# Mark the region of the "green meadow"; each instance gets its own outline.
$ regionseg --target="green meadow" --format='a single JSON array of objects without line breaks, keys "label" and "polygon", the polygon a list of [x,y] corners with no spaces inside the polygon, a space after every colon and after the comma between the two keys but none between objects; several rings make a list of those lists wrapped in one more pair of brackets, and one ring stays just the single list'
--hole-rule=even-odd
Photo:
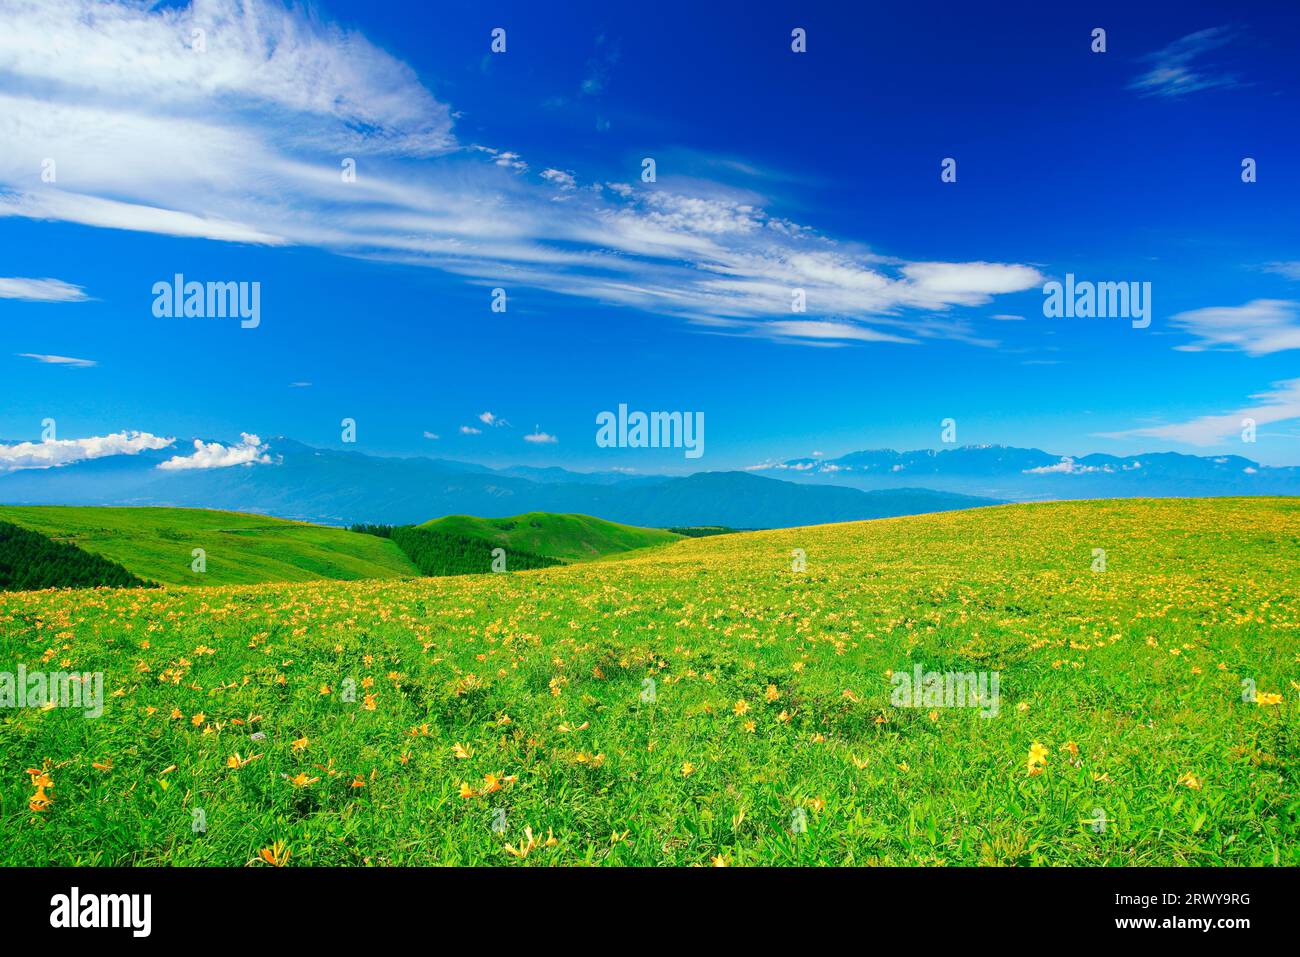
[{"label": "green meadow", "polygon": [[[1300,503],[1291,499],[1101,501],[1008,506],[848,524],[683,539],[601,560],[509,574],[185,587],[126,589],[0,593],[0,668],[103,673],[104,709],[96,720],[68,707],[0,709],[0,864],[419,865],[1299,865]],[[961,707],[936,698],[898,707],[897,676],[921,671],[998,676],[998,700]],[[222,523],[195,532],[269,561],[255,528],[291,536],[274,521],[247,516],[247,531]],[[83,547],[130,549],[103,532],[98,510],[85,509]],[[369,565],[404,575],[397,557],[376,549]]]},{"label": "green meadow", "polygon": [[[417,576],[415,566],[392,542],[339,529],[249,514],[199,509],[136,507],[0,506],[0,520],[28,528],[111,560],[144,579],[168,585],[211,586],[332,579],[350,580]],[[194,548],[203,548],[206,570],[201,575],[192,570]]]}]

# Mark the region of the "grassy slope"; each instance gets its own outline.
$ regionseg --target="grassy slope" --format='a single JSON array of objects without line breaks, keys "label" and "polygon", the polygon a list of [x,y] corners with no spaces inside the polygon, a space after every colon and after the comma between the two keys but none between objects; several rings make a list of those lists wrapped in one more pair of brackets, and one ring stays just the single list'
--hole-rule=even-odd
[{"label": "grassy slope", "polygon": [[[142,578],[167,584],[217,585],[413,576],[419,573],[399,548],[387,540],[343,530],[247,514],[195,509],[34,506],[30,507],[0,506],[0,518],[73,544],[118,563]],[[191,552],[198,546],[206,550],[206,574],[191,572]]]},{"label": "grassy slope", "polygon": [[680,536],[664,530],[618,524],[583,515],[531,512],[507,518],[488,519],[461,515],[455,515],[433,520],[420,526],[432,530],[485,539],[508,550],[512,548],[567,561],[581,561],[678,540]]},{"label": "grassy slope", "polygon": [[[520,573],[404,582],[331,582],[174,592],[14,593],[0,596],[0,668],[36,667],[49,647],[75,668],[105,671],[106,713],[94,722],[66,709],[13,711],[0,726],[0,864],[244,864],[277,839],[289,845],[292,864],[515,863],[525,827],[558,843],[532,849],[525,863],[647,864],[744,863],[1300,864],[1296,777],[1300,762],[1300,500],[1217,499],[1041,504],[695,539],[616,560]],[[1002,697],[996,718],[969,709],[895,709],[887,673],[920,663],[927,669],[999,670]],[[48,764],[55,804],[37,815],[28,810],[29,769]],[[1271,707],[1242,701],[1244,678],[1283,699]],[[1028,775],[1026,757],[1035,742],[1046,751],[1045,770]],[[1106,549],[1108,571],[1091,572],[1093,548]],[[807,572],[791,572],[792,549],[807,551]],[[485,796],[485,775],[517,777]],[[191,832],[192,810],[205,809],[207,833]],[[807,815],[807,833],[791,833],[796,807]],[[504,834],[492,831],[493,809],[506,810]],[[249,715],[267,738],[250,741]],[[236,751],[251,764],[227,767]]]}]

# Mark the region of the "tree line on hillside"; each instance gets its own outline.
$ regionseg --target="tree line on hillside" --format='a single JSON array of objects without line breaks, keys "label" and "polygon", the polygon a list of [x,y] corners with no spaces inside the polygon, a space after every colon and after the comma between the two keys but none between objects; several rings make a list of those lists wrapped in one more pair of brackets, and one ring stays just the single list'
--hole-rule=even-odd
[{"label": "tree line on hillside", "polygon": [[735,533],[740,530],[722,526],[691,526],[687,527],[669,527],[667,531],[688,537],[705,537]]},{"label": "tree line on hillside", "polygon": [[153,587],[152,583],[142,580],[120,565],[69,543],[56,541],[43,534],[8,522],[0,521],[0,591],[15,591],[62,587]]},{"label": "tree line on hillside", "polygon": [[[408,525],[355,524],[349,527],[351,531],[390,539],[406,554],[423,576],[442,576],[487,573],[493,571],[493,548],[500,547],[482,539],[426,529]],[[564,564],[556,559],[515,549],[506,549],[504,570],[510,571],[540,568]]]}]

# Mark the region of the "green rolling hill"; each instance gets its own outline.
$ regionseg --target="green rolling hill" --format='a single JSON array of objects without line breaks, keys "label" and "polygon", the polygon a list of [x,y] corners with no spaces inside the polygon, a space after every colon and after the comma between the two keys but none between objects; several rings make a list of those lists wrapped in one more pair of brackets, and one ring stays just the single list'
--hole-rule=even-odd
[{"label": "green rolling hill", "polygon": [[498,546],[571,562],[591,560],[614,554],[676,541],[683,536],[662,529],[646,528],[615,523],[580,514],[531,512],[511,517],[487,519],[463,515],[451,515],[424,523],[417,528],[465,537],[482,539]]},{"label": "green rolling hill", "polygon": [[[389,540],[339,529],[248,514],[188,508],[129,507],[0,506],[0,520],[44,534],[56,542],[66,542],[116,563],[138,577],[163,584],[207,586],[317,580],[414,577],[421,574],[399,547]],[[206,573],[191,571],[193,549],[202,548],[206,554]]]}]

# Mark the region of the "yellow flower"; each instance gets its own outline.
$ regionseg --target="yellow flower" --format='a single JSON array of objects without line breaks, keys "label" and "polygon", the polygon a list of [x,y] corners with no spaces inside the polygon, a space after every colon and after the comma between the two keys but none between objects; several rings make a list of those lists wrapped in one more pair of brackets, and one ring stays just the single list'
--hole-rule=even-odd
[{"label": "yellow flower", "polygon": [[1258,706],[1269,706],[1281,704],[1283,696],[1279,693],[1257,692],[1256,697],[1256,702]]},{"label": "yellow flower", "polygon": [[1177,783],[1185,786],[1191,789],[1200,790],[1202,787],[1202,782],[1191,773],[1189,772],[1184,774],[1179,778]]},{"label": "yellow flower", "polygon": [[205,715],[202,711],[192,716],[191,723],[194,726],[198,726],[204,723],[205,719]]},{"label": "yellow flower", "polygon": [[1047,750],[1043,745],[1036,741],[1031,744],[1028,755],[1027,762],[1027,774],[1031,776],[1041,773],[1046,764]]},{"label": "yellow flower", "polygon": [[298,739],[294,740],[291,745],[293,752],[301,752],[306,750],[309,745],[308,737],[304,735]]},{"label": "yellow flower", "polygon": [[319,777],[308,777],[304,772],[299,772],[297,775],[289,779],[291,784],[296,788],[309,786],[319,781]]},{"label": "yellow flower", "polygon": [[454,757],[461,759],[468,759],[472,757],[472,753],[462,744],[458,742],[453,745],[452,750]]},{"label": "yellow flower", "polygon": [[291,855],[291,851],[283,840],[274,842],[270,847],[261,849],[259,853],[259,858],[275,867],[284,867]]},{"label": "yellow flower", "polygon": [[549,827],[546,841],[541,841],[533,835],[531,827],[526,827],[524,833],[524,840],[520,841],[517,848],[507,844],[504,849],[508,853],[520,859],[526,858],[531,851],[538,847],[547,847],[556,846],[558,842],[551,832]]},{"label": "yellow flower", "polygon": [[769,684],[766,689],[764,695],[765,700],[769,703],[775,702],[780,696],[780,692],[774,684]]},{"label": "yellow flower", "polygon": [[736,702],[733,708],[733,715],[740,716],[745,714],[751,709],[745,700],[741,699]]},{"label": "yellow flower", "polygon": [[31,783],[33,787],[53,787],[53,782],[47,771],[40,769],[32,769],[30,768],[25,771],[31,777]]},{"label": "yellow flower", "polygon": [[694,765],[690,762],[684,762],[681,767],[681,774],[683,777],[687,777],[694,773],[696,769]]}]

